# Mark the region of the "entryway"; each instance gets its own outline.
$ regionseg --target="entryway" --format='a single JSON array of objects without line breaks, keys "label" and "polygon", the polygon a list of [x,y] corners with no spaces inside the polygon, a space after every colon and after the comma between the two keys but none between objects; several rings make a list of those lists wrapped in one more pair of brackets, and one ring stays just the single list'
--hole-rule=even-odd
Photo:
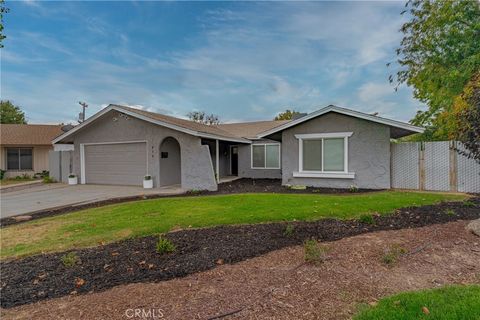
[{"label": "entryway", "polygon": [[160,174],[159,183],[160,187],[176,185],[181,185],[181,154],[180,145],[176,139],[172,137],[166,137],[162,142],[160,146]]},{"label": "entryway", "polygon": [[231,161],[230,168],[230,172],[232,176],[238,176],[238,146],[230,146],[230,163]]}]

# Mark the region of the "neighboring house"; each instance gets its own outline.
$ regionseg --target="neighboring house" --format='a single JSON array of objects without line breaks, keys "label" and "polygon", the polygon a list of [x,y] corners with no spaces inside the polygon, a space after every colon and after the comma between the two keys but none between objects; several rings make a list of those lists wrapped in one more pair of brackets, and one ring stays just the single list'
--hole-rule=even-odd
[{"label": "neighboring house", "polygon": [[26,174],[32,176],[45,170],[49,171],[49,151],[54,149],[51,140],[63,133],[61,125],[11,124],[0,124],[0,169],[6,170],[5,177],[14,177]]},{"label": "neighboring house", "polygon": [[283,184],[344,188],[354,185],[360,188],[382,189],[390,187],[390,139],[403,137],[414,133],[423,132],[422,128],[405,123],[334,106],[329,106],[292,121],[268,121],[212,125],[205,125],[186,120],[118,105],[110,105],[80,125],[55,139],[52,143],[73,145],[73,170],[80,178],[80,183],[132,185],[141,185],[143,176],[147,174],[152,176],[156,187],[179,185],[185,189],[201,189],[216,190],[219,179],[226,176],[236,176],[250,178],[270,178],[281,179]]}]

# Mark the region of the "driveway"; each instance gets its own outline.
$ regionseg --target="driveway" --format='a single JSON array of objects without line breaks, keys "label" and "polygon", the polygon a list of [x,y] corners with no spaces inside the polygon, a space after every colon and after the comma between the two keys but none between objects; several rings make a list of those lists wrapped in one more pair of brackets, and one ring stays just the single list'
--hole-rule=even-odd
[{"label": "driveway", "polygon": [[0,196],[0,217],[4,218],[18,215],[31,214],[35,212],[67,206],[84,204],[117,198],[136,196],[157,194],[172,195],[183,193],[182,189],[175,187],[155,189],[144,189],[140,187],[130,186],[88,185],[75,185],[71,186],[63,184],[47,184],[22,190],[6,192],[2,192]]}]

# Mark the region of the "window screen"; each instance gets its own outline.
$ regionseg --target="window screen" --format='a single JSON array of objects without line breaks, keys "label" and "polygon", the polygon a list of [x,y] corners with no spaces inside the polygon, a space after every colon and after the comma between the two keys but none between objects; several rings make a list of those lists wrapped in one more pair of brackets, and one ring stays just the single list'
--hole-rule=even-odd
[{"label": "window screen", "polygon": [[19,149],[8,148],[7,151],[7,169],[10,170],[19,170]]},{"label": "window screen", "polygon": [[322,140],[321,139],[317,140],[303,140],[303,170],[308,171],[322,171]]},{"label": "window screen", "polygon": [[33,165],[32,160],[33,160],[32,153],[32,149],[19,149],[20,159],[20,169],[23,170],[31,170],[33,169]]},{"label": "window screen", "polygon": [[264,168],[265,166],[265,145],[252,145],[252,167],[257,168]]},{"label": "window screen", "polygon": [[344,171],[344,138],[331,138],[329,139],[324,139],[324,171]]},{"label": "window screen", "polygon": [[280,166],[279,160],[280,150],[280,146],[278,145],[266,145],[266,167],[269,168],[279,168]]}]

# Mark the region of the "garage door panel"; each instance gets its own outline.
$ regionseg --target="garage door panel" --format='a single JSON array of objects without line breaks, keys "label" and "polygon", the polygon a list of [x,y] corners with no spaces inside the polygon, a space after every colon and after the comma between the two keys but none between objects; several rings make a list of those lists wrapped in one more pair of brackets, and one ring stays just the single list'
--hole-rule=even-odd
[{"label": "garage door panel", "polygon": [[143,176],[146,174],[146,143],[126,143],[124,144],[85,145],[85,173],[86,183],[99,184],[134,185],[142,185]]}]

